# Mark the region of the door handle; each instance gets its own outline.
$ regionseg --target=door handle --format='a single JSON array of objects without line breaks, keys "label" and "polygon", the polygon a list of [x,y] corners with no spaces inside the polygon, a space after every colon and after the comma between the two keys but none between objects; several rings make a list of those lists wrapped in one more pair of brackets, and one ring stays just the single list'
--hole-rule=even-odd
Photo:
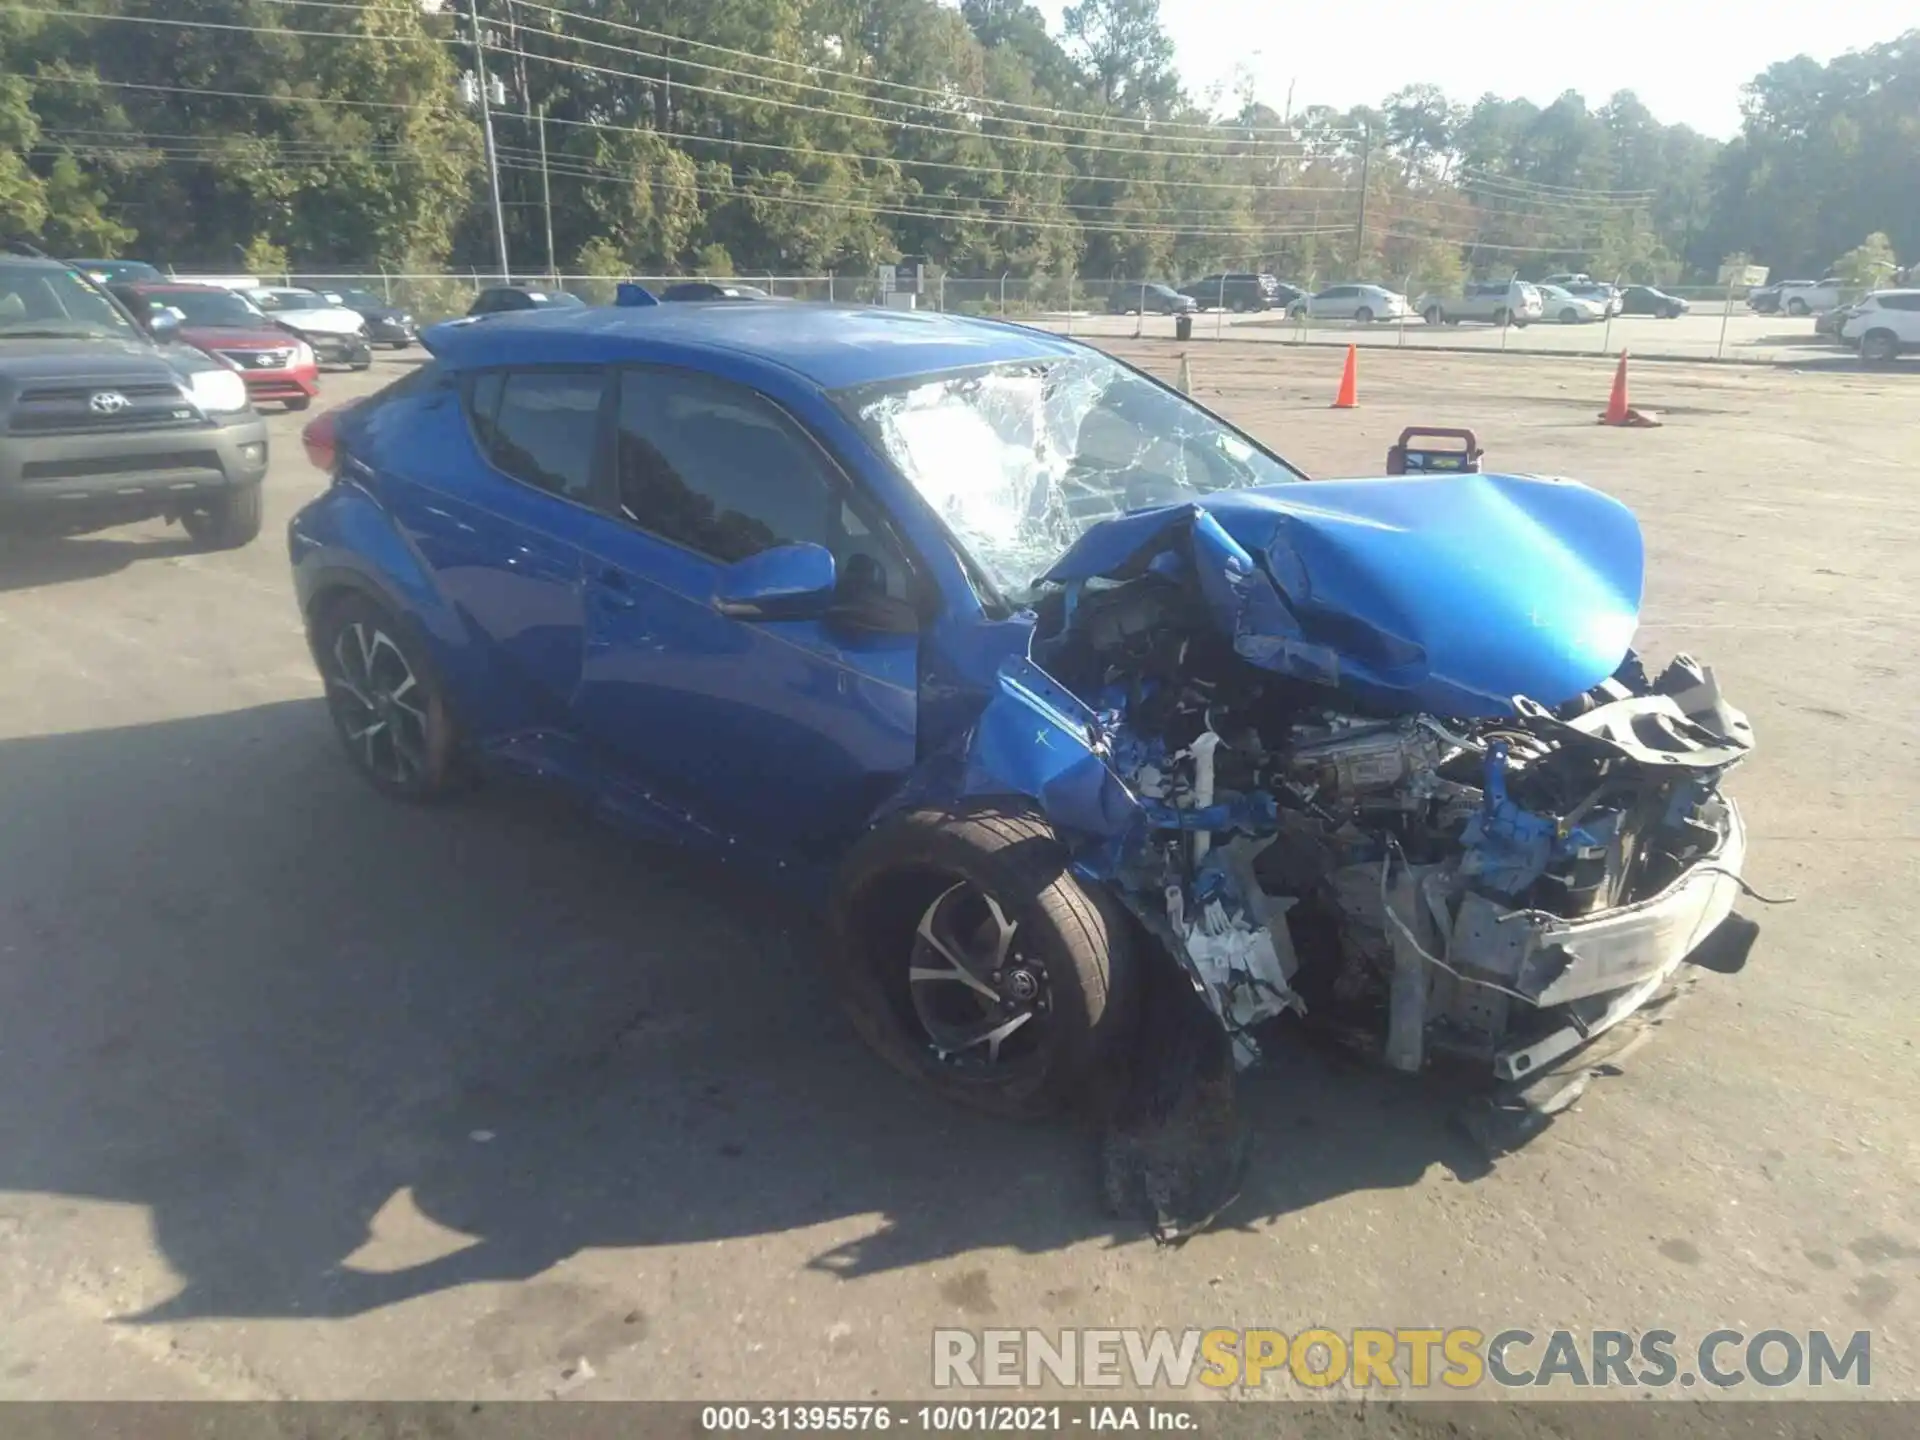
[{"label": "door handle", "polygon": [[638,601],[631,591],[628,577],[618,569],[607,568],[599,571],[596,577],[598,591],[603,604],[610,608],[621,609],[634,609]]}]

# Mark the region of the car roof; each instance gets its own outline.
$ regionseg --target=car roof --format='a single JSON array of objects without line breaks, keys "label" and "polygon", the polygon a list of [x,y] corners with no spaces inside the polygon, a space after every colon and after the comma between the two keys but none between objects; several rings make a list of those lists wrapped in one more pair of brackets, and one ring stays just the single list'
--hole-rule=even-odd
[{"label": "car roof", "polygon": [[160,281],[135,281],[119,282],[123,287],[142,292],[162,292],[166,293],[183,292],[235,294],[239,293],[227,287],[203,283],[164,280]]},{"label": "car roof", "polygon": [[445,322],[429,328],[422,337],[427,348],[451,368],[479,368],[508,363],[610,363],[651,361],[713,366],[716,361],[784,369],[829,390],[970,366],[1026,360],[1039,361],[1083,353],[1084,347],[1062,337],[1006,322],[867,307],[814,304],[760,307],[721,301],[693,301],[672,304],[503,313]]}]

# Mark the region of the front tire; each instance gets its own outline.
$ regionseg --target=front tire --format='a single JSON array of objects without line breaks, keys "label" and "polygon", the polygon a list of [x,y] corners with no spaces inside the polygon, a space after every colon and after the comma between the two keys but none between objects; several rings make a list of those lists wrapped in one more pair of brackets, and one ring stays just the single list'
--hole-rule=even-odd
[{"label": "front tire", "polygon": [[1562,324],[1574,324],[1579,322],[1580,317],[1577,311],[1571,308],[1567,308],[1561,312],[1559,318]]},{"label": "front tire", "polygon": [[1362,306],[1357,309],[1354,316],[1356,323],[1363,325],[1371,325],[1375,318],[1374,312],[1368,307]]},{"label": "front tire", "polygon": [[180,518],[182,527],[198,548],[215,551],[241,548],[259,536],[263,521],[262,485],[254,483],[229,489],[203,508],[183,513]]},{"label": "front tire", "polygon": [[1445,322],[1445,316],[1442,308],[1438,304],[1429,306],[1423,314],[1423,319],[1428,326],[1439,326]]},{"label": "front tire", "polygon": [[843,864],[833,899],[832,962],[850,1017],[865,1041],[895,1069],[974,1109],[1028,1119],[1062,1111],[1089,1097],[1090,1084],[1130,1036],[1137,989],[1128,921],[1111,899],[1083,885],[1068,868],[1066,851],[1045,821],[1017,801],[972,801],[955,812],[915,811],[887,820],[856,843]]},{"label": "front tire", "polygon": [[310,407],[312,397],[306,396],[291,397],[284,401],[285,409],[289,412],[297,412],[304,411]]},{"label": "front tire", "polygon": [[1791,315],[1797,317],[1803,317],[1810,313],[1810,307],[1805,301],[1797,298],[1790,301],[1787,306],[1787,312]]},{"label": "front tire", "polygon": [[325,606],[312,625],[313,646],[325,686],[328,708],[337,734],[356,771],[384,795],[413,803],[441,799],[463,787],[455,729],[441,686],[409,629],[381,606],[360,594],[348,594]]}]

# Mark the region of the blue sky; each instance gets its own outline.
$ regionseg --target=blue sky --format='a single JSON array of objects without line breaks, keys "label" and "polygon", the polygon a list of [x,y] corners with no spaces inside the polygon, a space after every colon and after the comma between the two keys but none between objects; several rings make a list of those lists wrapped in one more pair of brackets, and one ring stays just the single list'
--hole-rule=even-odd
[{"label": "blue sky", "polygon": [[[1201,95],[1217,83],[1231,91],[1238,66],[1250,71],[1258,99],[1283,110],[1291,84],[1294,106],[1373,103],[1409,82],[1436,82],[1456,100],[1471,100],[1488,91],[1547,103],[1569,88],[1580,91],[1595,106],[1619,89],[1634,89],[1658,118],[1727,139],[1739,130],[1739,87],[1769,64],[1804,52],[1823,62],[1920,26],[1920,0],[1851,0],[1820,6],[1795,0],[1744,7],[1701,0],[1526,0],[1456,0],[1444,6],[1397,0],[1350,0],[1322,9],[1275,5],[1274,0],[1161,0],[1162,18],[1178,49],[1180,69],[1191,93]],[[1057,32],[1064,0],[1037,0]]]}]

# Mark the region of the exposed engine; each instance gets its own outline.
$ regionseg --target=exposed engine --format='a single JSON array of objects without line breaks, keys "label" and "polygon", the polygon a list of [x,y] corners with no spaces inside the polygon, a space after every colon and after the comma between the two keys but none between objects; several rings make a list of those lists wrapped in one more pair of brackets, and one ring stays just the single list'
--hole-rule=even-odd
[{"label": "exposed engine", "polygon": [[1417,1070],[1436,1052],[1470,1056],[1515,1079],[1575,1047],[1632,1009],[1727,912],[1743,843],[1737,817],[1717,791],[1720,778],[1752,745],[1746,719],[1722,701],[1710,672],[1681,657],[1651,680],[1632,653],[1604,684],[1551,710],[1519,697],[1501,719],[1351,711],[1332,687],[1274,674],[1241,660],[1177,579],[1150,574],[1113,585],[1068,587],[1045,604],[1033,658],[1097,712],[1099,749],[1138,801],[1149,843],[1131,847],[1117,888],[1178,957],[1230,1032],[1242,1063],[1257,1057],[1259,1025],[1292,1010],[1362,1041],[1398,1069]]}]

